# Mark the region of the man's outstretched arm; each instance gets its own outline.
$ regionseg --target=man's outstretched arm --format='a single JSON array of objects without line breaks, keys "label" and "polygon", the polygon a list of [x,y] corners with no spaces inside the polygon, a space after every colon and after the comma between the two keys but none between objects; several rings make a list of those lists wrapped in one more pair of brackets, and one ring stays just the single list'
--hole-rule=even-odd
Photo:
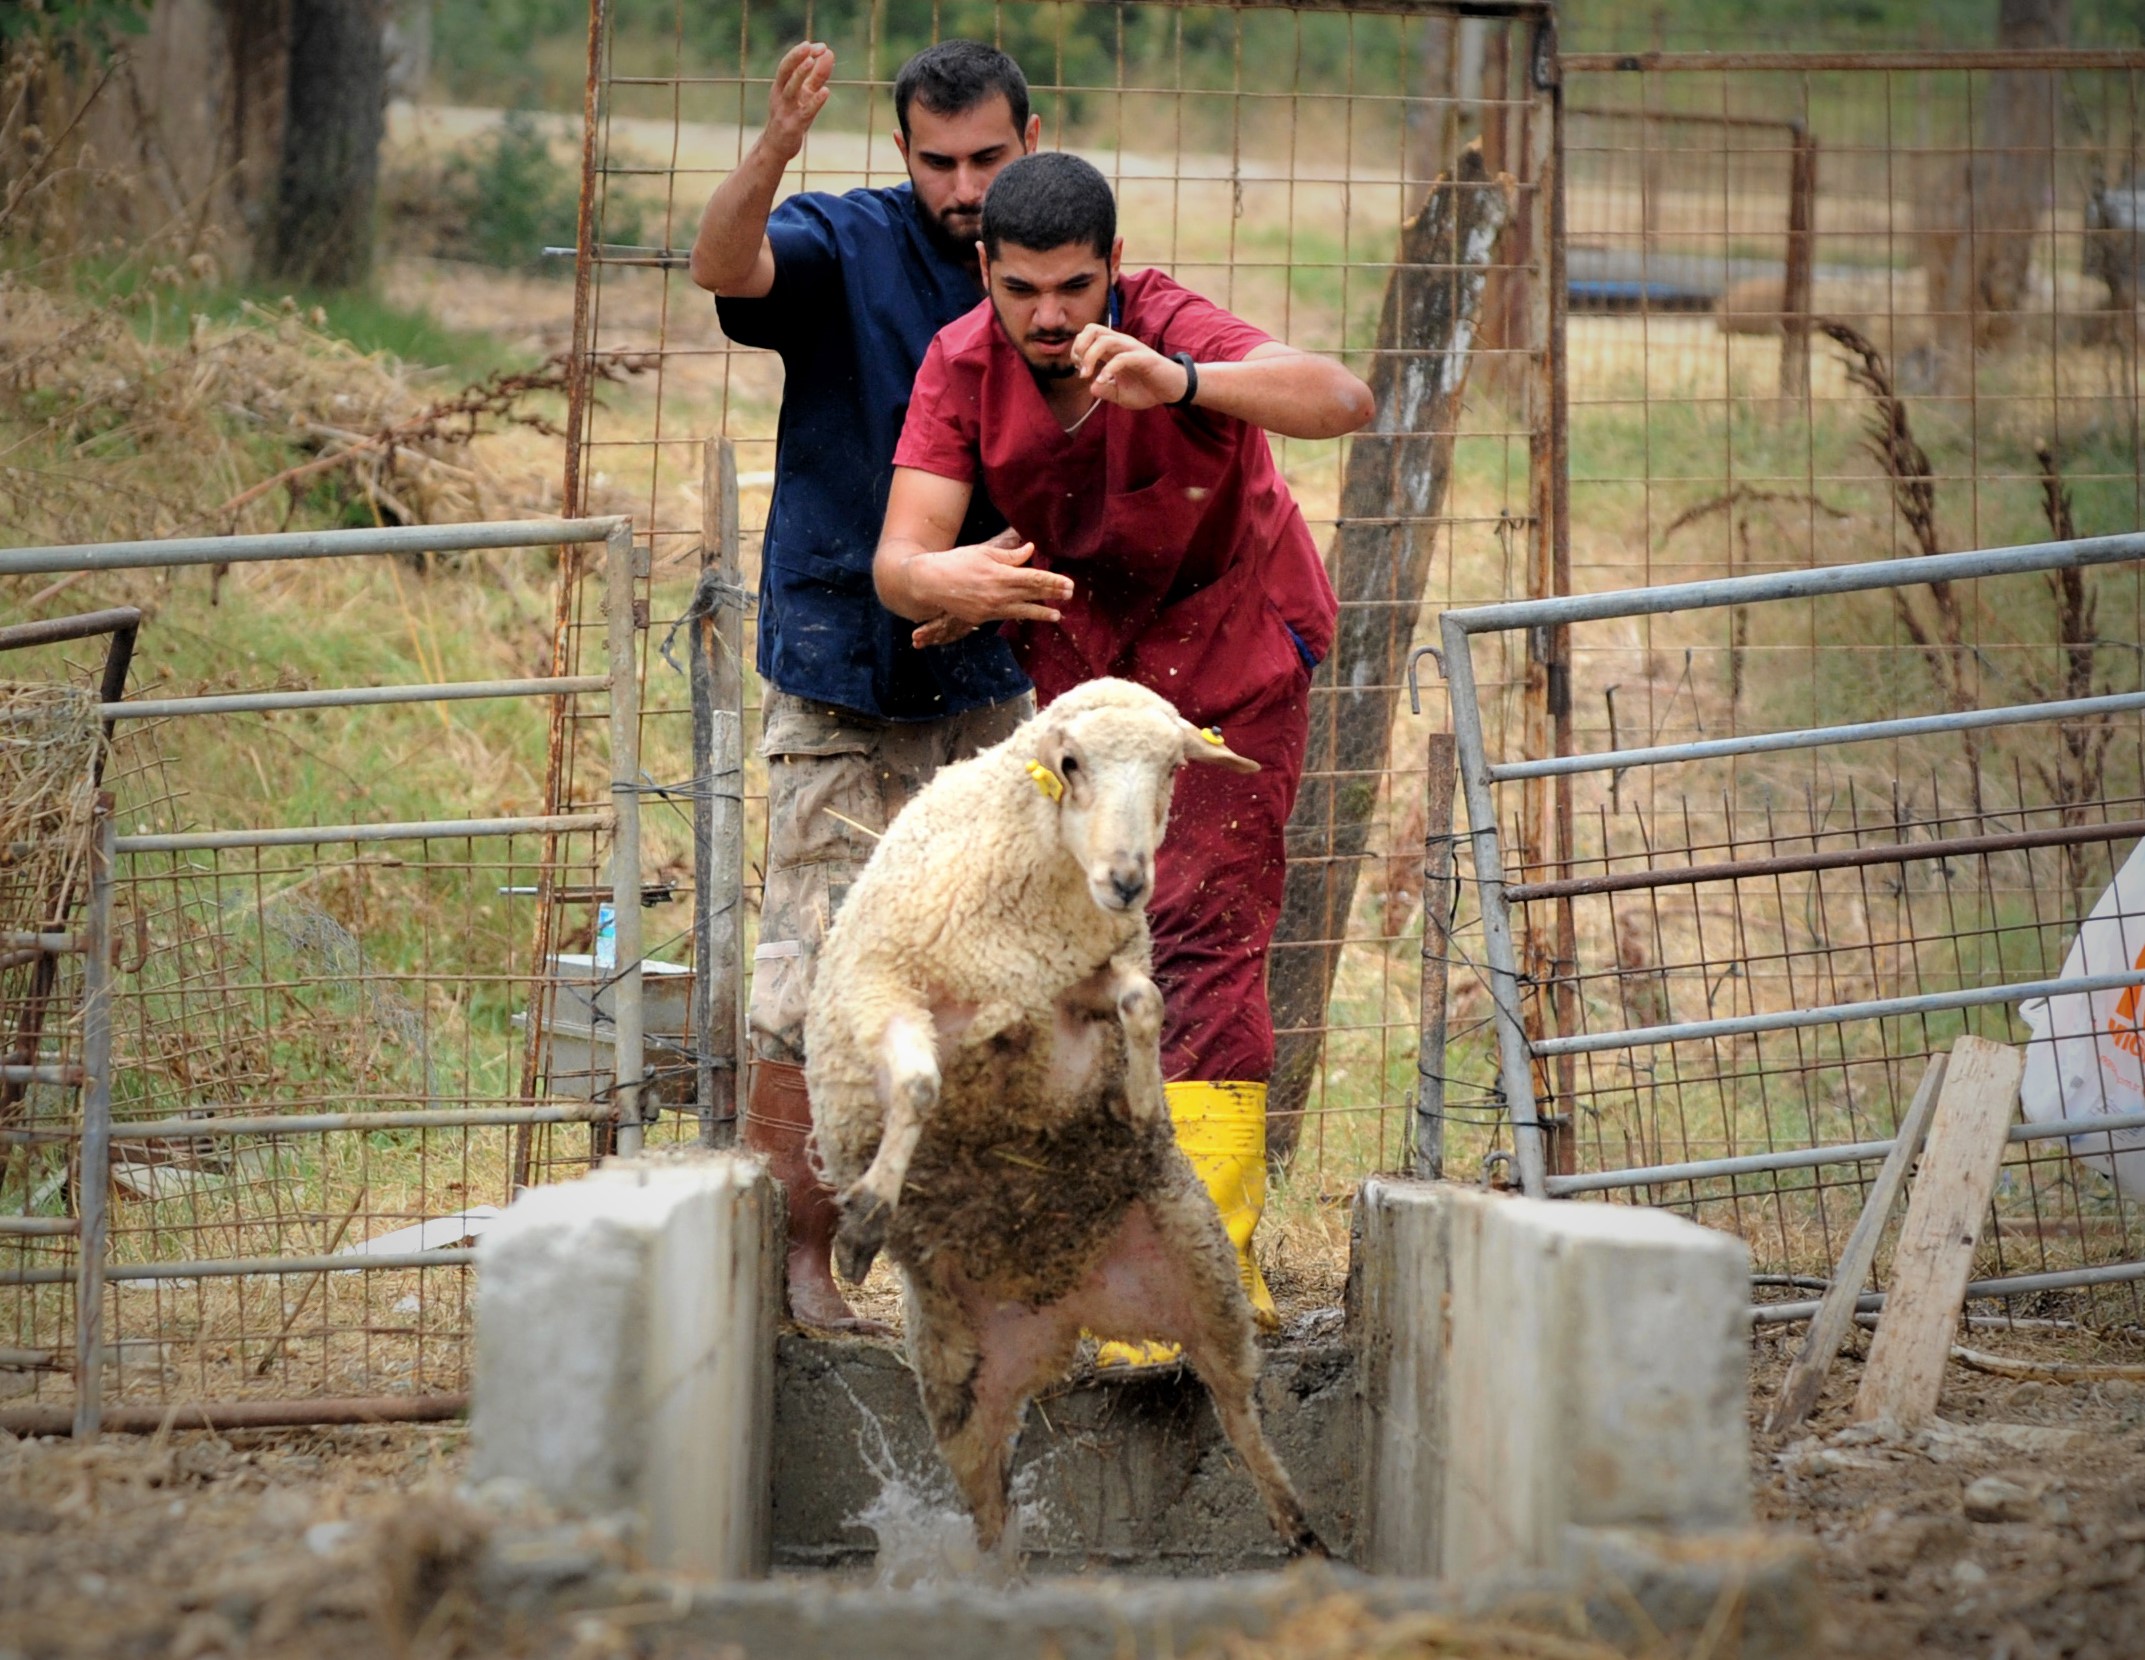
[{"label": "man's outstretched arm", "polygon": [[1055,606],[1072,597],[1073,582],[1063,575],[1027,567],[1035,547],[1008,532],[990,543],[955,546],[972,498],[972,485],[915,468],[895,467],[882,536],[874,558],[874,580],[880,602],[897,615],[919,623],[913,642],[920,647],[955,640],[982,623],[999,620],[1059,621]]},{"label": "man's outstretched arm", "polygon": [[775,258],[765,230],[783,174],[801,150],[806,133],[828,99],[835,54],[825,44],[806,42],[792,48],[778,64],[770,94],[768,123],[735,170],[713,193],[704,211],[691,254],[690,273],[695,284],[718,295],[758,299],[769,293],[775,280]]},{"label": "man's outstretched arm", "polygon": [[[1238,361],[1196,362],[1195,407],[1239,419],[1285,436],[1311,439],[1340,437],[1368,425],[1376,411],[1370,388],[1340,363],[1276,342],[1266,342]],[[1075,339],[1073,362],[1097,398],[1136,410],[1177,403],[1189,384],[1188,370],[1129,335],[1092,323]]]}]

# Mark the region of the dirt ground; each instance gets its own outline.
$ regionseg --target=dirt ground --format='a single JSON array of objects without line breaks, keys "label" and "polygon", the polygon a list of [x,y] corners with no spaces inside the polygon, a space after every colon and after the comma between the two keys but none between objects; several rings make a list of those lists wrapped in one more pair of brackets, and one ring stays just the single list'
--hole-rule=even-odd
[{"label": "dirt ground", "polygon": [[[1865,1657],[1978,1656],[1993,1660],[2134,1660],[2145,1653],[2145,1384],[2120,1380],[2066,1386],[1988,1376],[1953,1363],[1947,1372],[1937,1429],[1905,1439],[1847,1425],[1861,1362],[1843,1355],[1805,1432],[1752,1439],[1758,1519],[1814,1535],[1838,1654]],[[2089,1356],[2051,1336],[1975,1333],[1974,1346],[2012,1356],[2135,1364],[2135,1349],[2102,1344]],[[1760,1421],[1799,1344],[1801,1327],[1761,1335],[1753,1351],[1753,1422]]]},{"label": "dirt ground", "polygon": [[[510,1492],[456,1497],[467,1433],[450,1425],[115,1436],[84,1449],[60,1439],[0,1439],[0,1660],[103,1656],[207,1660],[211,1656],[618,1656],[648,1653],[631,1608],[563,1615],[529,1613],[536,1591],[553,1591],[627,1561],[627,1544],[604,1529],[556,1524]],[[1844,1356],[1807,1434],[1752,1440],[1758,1519],[1814,1537],[1838,1656],[2134,1659],[2145,1652],[2145,1386],[2124,1381],[2068,1386],[2013,1382],[1951,1367],[1938,1428],[1914,1438],[1876,1436],[1845,1424],[1860,1362]],[[1793,1328],[1760,1336],[1753,1348],[1753,1421],[1776,1389],[1798,1338]],[[1368,1630],[1357,1653],[1402,1656],[1475,1651],[1381,1642]],[[1983,1345],[2022,1357],[2053,1342],[2006,1332]]]}]

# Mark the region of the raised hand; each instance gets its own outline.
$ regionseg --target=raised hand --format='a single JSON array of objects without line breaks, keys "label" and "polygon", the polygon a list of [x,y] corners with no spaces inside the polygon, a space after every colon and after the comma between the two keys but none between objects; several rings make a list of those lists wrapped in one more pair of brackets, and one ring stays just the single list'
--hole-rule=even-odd
[{"label": "raised hand", "polygon": [[1184,394],[1188,379],[1183,365],[1154,351],[1132,336],[1098,323],[1085,326],[1073,342],[1072,357],[1076,370],[1097,398],[1130,410],[1142,410],[1174,403]]},{"label": "raised hand", "polygon": [[778,63],[769,97],[769,117],[763,140],[777,150],[785,161],[794,159],[801,150],[810,127],[830,98],[829,86],[835,63],[835,53],[824,43],[804,42],[790,49]]}]

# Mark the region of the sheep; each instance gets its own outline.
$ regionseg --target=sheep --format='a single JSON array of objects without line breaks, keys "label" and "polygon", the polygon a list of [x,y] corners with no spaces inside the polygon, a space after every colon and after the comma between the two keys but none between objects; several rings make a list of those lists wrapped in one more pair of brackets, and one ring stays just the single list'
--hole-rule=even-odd
[{"label": "sheep", "polygon": [[820,1159],[838,1197],[837,1268],[858,1283],[882,1246],[902,1274],[909,1358],[935,1440],[975,1521],[979,1548],[994,1553],[1007,1533],[1012,1448],[1030,1397],[1069,1368],[1084,1328],[1177,1342],[1205,1385],[1290,1554],[1324,1551],[1259,1423],[1253,1395],[1259,1365],[1252,1317],[1218,1213],[1172,1135],[1159,1066],[1163,1002],[1151,977],[1146,906],[1177,767],[1185,762],[1258,770],[1146,688],[1107,678],[1077,687],[992,749],[940,772],[895,821],[846,899],[824,944],[806,1021],[807,1074]]}]

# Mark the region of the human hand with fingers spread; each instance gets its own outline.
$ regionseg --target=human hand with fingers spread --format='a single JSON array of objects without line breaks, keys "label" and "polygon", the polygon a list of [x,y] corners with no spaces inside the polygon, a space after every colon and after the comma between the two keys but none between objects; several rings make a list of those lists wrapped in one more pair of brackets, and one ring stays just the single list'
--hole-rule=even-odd
[{"label": "human hand with fingers spread", "polygon": [[769,93],[769,117],[762,140],[785,162],[796,159],[812,124],[831,96],[829,84],[835,64],[835,54],[827,44],[808,41],[791,48],[778,63]]},{"label": "human hand with fingers spread", "polygon": [[1075,339],[1071,353],[1075,370],[1097,398],[1131,411],[1176,404],[1182,399],[1190,383],[1188,370],[1182,364],[1157,352],[1130,335],[1096,322],[1083,328]]}]

